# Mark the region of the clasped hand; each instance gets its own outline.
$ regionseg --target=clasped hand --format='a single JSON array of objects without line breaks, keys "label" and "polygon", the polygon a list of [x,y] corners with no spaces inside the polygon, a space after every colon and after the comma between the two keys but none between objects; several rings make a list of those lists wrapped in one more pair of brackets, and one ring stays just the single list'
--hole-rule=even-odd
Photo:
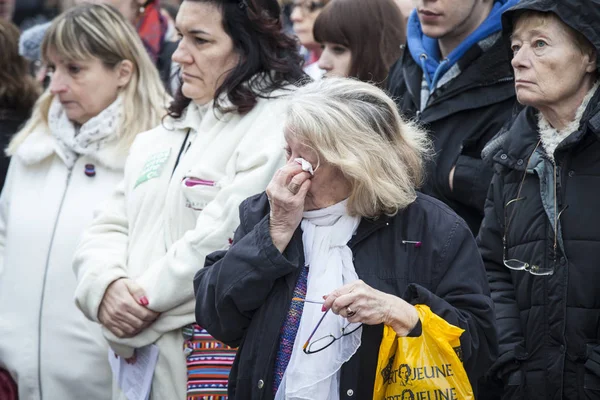
[{"label": "clasped hand", "polygon": [[147,307],[149,303],[145,295],[144,290],[131,279],[123,278],[111,283],[106,290],[99,308],[98,317],[103,326],[119,338],[129,338],[136,335],[157,319],[160,314],[151,310]]}]

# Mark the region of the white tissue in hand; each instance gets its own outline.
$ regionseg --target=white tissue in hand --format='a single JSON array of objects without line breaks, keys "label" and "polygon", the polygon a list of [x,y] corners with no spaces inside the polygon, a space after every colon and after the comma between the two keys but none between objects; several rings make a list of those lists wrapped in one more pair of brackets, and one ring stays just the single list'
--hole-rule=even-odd
[{"label": "white tissue in hand", "polygon": [[306,160],[302,158],[296,158],[294,161],[302,166],[302,170],[308,172],[312,175],[314,175],[314,171],[312,166],[311,163]]}]

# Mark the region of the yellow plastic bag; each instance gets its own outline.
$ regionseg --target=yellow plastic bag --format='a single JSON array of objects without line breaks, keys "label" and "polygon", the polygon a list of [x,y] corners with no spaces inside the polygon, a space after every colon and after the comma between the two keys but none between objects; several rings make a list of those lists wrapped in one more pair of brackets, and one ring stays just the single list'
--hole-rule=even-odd
[{"label": "yellow plastic bag", "polygon": [[378,363],[373,396],[373,400],[474,400],[474,395],[467,374],[459,357],[460,351],[460,337],[464,330],[448,323],[443,319],[432,312],[427,305],[416,305],[422,325],[422,334],[418,337],[398,337],[392,328],[385,326],[383,338],[379,352]]}]

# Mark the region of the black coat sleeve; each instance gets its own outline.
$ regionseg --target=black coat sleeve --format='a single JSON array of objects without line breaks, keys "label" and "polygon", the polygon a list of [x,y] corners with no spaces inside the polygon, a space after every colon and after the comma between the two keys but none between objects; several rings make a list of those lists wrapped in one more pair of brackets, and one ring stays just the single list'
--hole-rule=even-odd
[{"label": "black coat sleeve", "polygon": [[484,215],[485,202],[491,180],[494,174],[493,168],[481,158],[481,153],[486,144],[511,122],[515,111],[514,96],[483,110],[479,118],[484,122],[484,128],[473,138],[468,138],[462,144],[462,149],[456,160],[453,184],[452,197],[463,204],[477,210],[480,215]]},{"label": "black coat sleeve", "polygon": [[487,192],[493,173],[491,169],[482,159],[462,154],[458,156],[455,166],[455,170],[453,182],[453,196],[460,200],[464,204],[477,210],[483,216],[483,209]]},{"label": "black coat sleeve", "polygon": [[457,219],[444,241],[444,248],[433,269],[437,272],[435,289],[431,291],[417,284],[410,284],[404,297],[410,304],[424,304],[429,306],[434,313],[453,325],[458,326],[465,330],[460,339],[464,365],[472,385],[474,388],[478,377],[482,376],[493,361],[497,354],[497,340],[493,306],[484,267],[474,239],[468,227],[461,219]]},{"label": "black coat sleeve", "polygon": [[266,300],[276,280],[296,270],[301,258],[301,250],[292,241],[285,252],[285,256],[274,246],[269,231],[269,218],[267,214],[259,223],[252,227],[244,226],[244,209],[246,202],[240,206],[240,225],[235,234],[233,243],[229,250],[213,253],[206,258],[205,266],[194,277],[194,287],[196,298],[196,321],[217,339],[230,346],[237,347],[250,323],[254,313]]},{"label": "black coat sleeve", "polygon": [[510,372],[516,368],[514,349],[523,339],[523,334],[520,322],[520,313],[517,305],[514,287],[510,270],[503,265],[503,242],[504,206],[503,202],[501,176],[495,174],[490,187],[485,205],[485,216],[477,239],[480,252],[483,258],[495,307],[499,341],[499,356],[490,370],[490,374],[500,378],[505,378]]}]

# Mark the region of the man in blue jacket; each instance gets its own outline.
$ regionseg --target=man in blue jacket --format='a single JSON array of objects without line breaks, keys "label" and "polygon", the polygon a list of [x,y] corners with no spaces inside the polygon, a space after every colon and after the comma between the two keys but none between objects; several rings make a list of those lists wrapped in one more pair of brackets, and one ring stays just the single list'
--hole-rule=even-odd
[{"label": "man in blue jacket", "polygon": [[409,17],[407,37],[407,48],[402,57],[391,69],[388,84],[390,93],[395,97],[400,110],[405,116],[419,120],[430,132],[434,140],[436,156],[428,167],[428,176],[423,192],[444,201],[465,219],[473,233],[477,233],[482,220],[484,203],[492,173],[491,168],[484,164],[480,155],[484,146],[511,117],[516,103],[508,47],[503,42],[501,36],[501,13],[516,4],[519,0],[414,0],[416,8]]}]

